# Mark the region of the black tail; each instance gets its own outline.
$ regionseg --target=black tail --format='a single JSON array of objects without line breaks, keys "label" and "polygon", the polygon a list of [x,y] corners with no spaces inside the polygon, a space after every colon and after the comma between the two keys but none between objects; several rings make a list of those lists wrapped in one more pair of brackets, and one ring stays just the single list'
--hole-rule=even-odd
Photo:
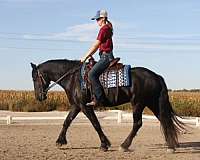
[{"label": "black tail", "polygon": [[178,133],[179,135],[181,131],[185,129],[184,126],[184,124],[178,120],[175,113],[172,108],[171,103],[170,105],[169,99],[167,87],[165,83],[163,78],[161,76],[160,79],[160,83],[162,88],[160,93],[159,102],[159,108],[160,112],[159,119],[161,123],[161,127],[164,134],[165,139],[169,148],[174,148],[178,146],[179,145],[178,138]]}]

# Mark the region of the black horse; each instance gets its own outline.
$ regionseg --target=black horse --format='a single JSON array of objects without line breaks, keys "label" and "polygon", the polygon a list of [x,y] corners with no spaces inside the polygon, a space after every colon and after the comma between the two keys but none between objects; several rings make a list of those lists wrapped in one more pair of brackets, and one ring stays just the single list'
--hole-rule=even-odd
[{"label": "black horse", "polygon": [[[127,102],[131,103],[133,110],[133,126],[131,132],[121,145],[121,149],[125,151],[129,148],[137,132],[142,125],[142,115],[143,111],[146,106],[151,110],[160,122],[161,126],[168,148],[174,150],[178,145],[178,135],[181,131],[184,125],[177,119],[169,101],[168,92],[166,85],[163,78],[159,75],[145,68],[139,67],[131,68],[132,85],[129,87],[118,87],[118,97],[116,102],[112,105],[122,104]],[[97,132],[99,136],[101,143],[100,149],[107,151],[111,144],[110,142],[102,130],[98,120],[95,114],[93,107],[84,105],[90,100],[91,96],[81,89],[80,80],[80,71],[82,65],[80,61],[66,60],[50,60],[37,66],[31,62],[32,70],[32,76],[34,84],[35,95],[37,100],[42,101],[48,97],[46,96],[50,82],[53,81],[59,84],[65,91],[68,97],[69,101],[71,105],[71,109],[67,117],[64,122],[63,127],[56,142],[57,145],[62,145],[67,144],[66,137],[66,132],[72,121],[77,115],[81,111],[85,114],[90,121]],[[115,100],[114,99],[116,93],[115,88],[110,88],[106,98],[111,102]]]}]

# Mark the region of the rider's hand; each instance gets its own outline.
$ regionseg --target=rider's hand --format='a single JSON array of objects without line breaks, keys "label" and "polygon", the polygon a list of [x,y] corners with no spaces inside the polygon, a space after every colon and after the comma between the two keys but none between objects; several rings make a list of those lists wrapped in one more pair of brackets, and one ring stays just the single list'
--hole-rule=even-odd
[{"label": "rider's hand", "polygon": [[86,58],[84,57],[82,57],[81,60],[82,63],[86,61]]}]

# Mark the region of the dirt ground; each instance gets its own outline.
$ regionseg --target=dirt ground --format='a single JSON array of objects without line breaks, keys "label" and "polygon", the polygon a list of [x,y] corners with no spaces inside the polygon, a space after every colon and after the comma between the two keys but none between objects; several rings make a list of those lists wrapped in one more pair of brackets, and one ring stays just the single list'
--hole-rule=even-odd
[{"label": "dirt ground", "polygon": [[68,131],[67,136],[68,144],[60,148],[56,148],[55,142],[62,126],[61,124],[53,124],[55,125],[47,124],[22,124],[0,125],[0,160],[70,160],[74,159],[79,160],[85,159],[89,160],[96,159],[94,160],[111,159],[117,160],[124,159],[131,159],[138,160],[142,159],[161,160],[168,160],[179,159],[196,160],[200,160],[200,128],[190,128],[190,132],[181,135],[180,140],[180,148],[177,149],[175,153],[167,153],[164,144],[164,140],[160,130],[159,123],[151,122],[144,122],[143,126],[134,140],[130,148],[132,152],[124,152],[118,151],[119,146],[127,136],[129,134],[132,123],[122,123],[122,124],[102,122],[102,127],[112,144],[111,148],[107,152],[99,151],[100,142],[96,133],[90,123],[86,122],[83,123],[76,123],[72,124]]}]

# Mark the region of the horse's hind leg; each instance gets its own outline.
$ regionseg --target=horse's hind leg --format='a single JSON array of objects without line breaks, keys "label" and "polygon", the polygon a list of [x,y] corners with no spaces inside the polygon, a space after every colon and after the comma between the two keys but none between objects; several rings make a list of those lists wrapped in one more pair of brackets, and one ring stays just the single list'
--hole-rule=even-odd
[{"label": "horse's hind leg", "polygon": [[72,108],[64,122],[63,127],[56,142],[57,145],[60,146],[64,144],[67,144],[66,137],[66,133],[68,128],[73,120],[77,115],[80,111],[81,110],[80,108],[76,106],[72,106]]},{"label": "horse's hind leg", "polygon": [[130,133],[123,143],[122,142],[120,150],[121,149],[123,151],[128,151],[129,146],[131,145],[132,141],[140,127],[142,126],[142,113],[144,109],[144,107],[138,103],[138,104],[135,105],[133,109],[133,125],[132,129]]},{"label": "horse's hind leg", "polygon": [[104,151],[107,151],[108,149],[111,145],[110,141],[108,139],[103,132],[100,125],[98,120],[96,116],[92,107],[82,106],[82,110],[83,112],[87,117],[90,121],[97,132],[99,136],[101,142],[101,146],[100,149]]}]

